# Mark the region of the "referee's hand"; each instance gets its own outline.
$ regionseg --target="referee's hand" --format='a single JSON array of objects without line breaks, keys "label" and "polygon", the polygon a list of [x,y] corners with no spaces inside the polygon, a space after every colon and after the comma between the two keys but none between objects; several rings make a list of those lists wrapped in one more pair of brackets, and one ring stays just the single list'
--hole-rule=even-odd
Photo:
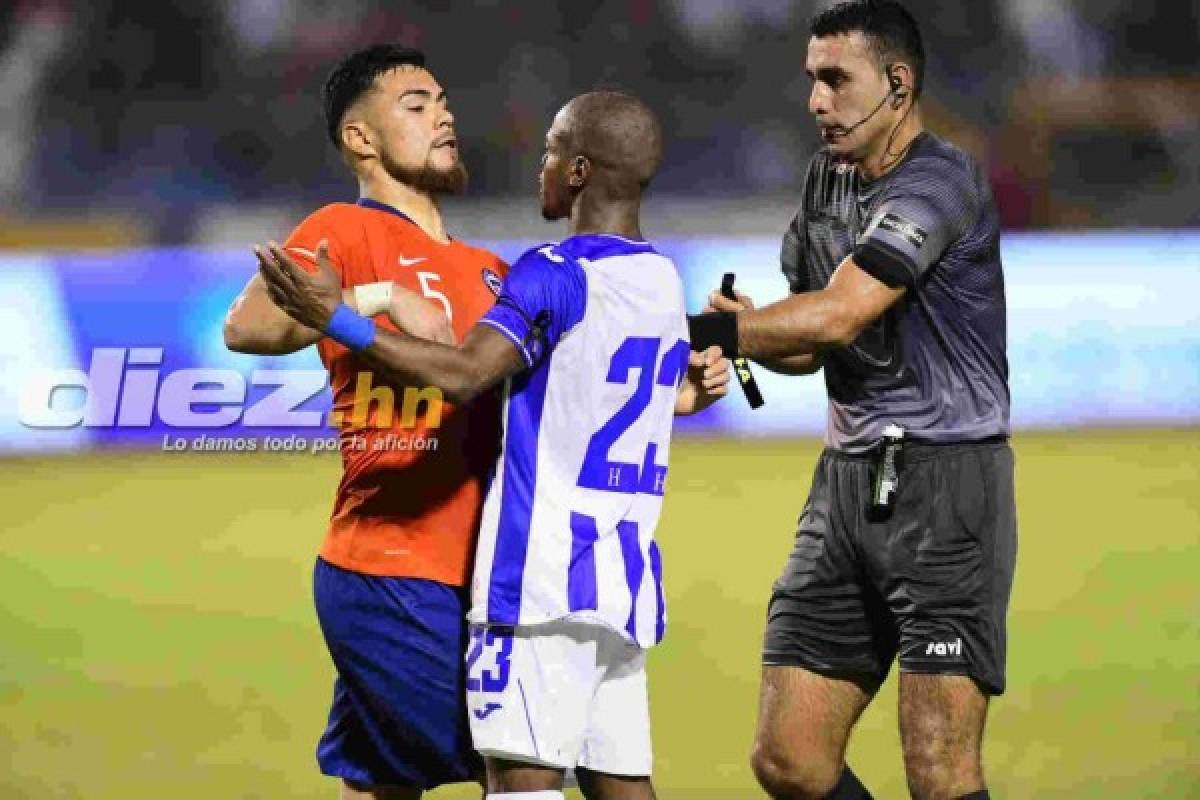
[{"label": "referee's hand", "polygon": [[716,311],[738,312],[755,309],[754,301],[742,292],[735,290],[736,301],[727,299],[719,289],[710,293],[707,306],[702,310],[706,313]]},{"label": "referee's hand", "polygon": [[[735,313],[754,309],[754,301],[748,296],[733,287],[734,277],[732,273],[727,273],[721,288],[710,293],[705,312],[731,312]],[[747,401],[752,409],[757,409],[765,403],[754,376],[747,358],[743,356],[733,359],[732,364]],[[725,295],[729,292],[733,293],[735,299],[731,299]]]}]

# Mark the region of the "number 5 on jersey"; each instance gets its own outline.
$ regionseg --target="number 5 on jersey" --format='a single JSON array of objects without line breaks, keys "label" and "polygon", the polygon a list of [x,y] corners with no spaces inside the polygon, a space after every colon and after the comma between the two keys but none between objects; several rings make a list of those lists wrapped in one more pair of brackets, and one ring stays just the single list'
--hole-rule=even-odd
[{"label": "number 5 on jersey", "polygon": [[432,283],[441,281],[442,279],[438,273],[432,272],[417,272],[416,274],[422,290],[423,295],[440,303],[448,319],[453,323],[453,314],[451,305],[447,296],[433,287]]}]

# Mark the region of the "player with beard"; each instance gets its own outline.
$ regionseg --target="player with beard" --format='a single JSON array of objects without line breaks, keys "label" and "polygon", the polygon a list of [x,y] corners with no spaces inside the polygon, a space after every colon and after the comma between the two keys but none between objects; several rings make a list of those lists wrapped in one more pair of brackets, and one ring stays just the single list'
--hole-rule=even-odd
[{"label": "player with beard", "polygon": [[[485,479],[498,447],[498,409],[488,394],[465,406],[451,405],[435,387],[403,385],[373,372],[361,357],[317,331],[295,322],[272,302],[257,272],[232,306],[225,325],[226,344],[235,351],[262,354],[290,353],[315,343],[330,374],[335,422],[340,425],[344,474],[337,491],[328,531],[315,567],[314,594],[319,621],[338,674],[328,725],[316,752],[323,773],[343,778],[342,797],[408,800],[439,784],[476,779],[481,770],[466,724],[463,654],[467,643],[465,586],[480,514]],[[324,240],[347,304],[393,331],[393,320],[407,318],[409,331],[449,343],[464,336],[493,305],[507,268],[497,256],[448,237],[439,211],[438,194],[462,192],[467,181],[445,92],[427,69],[420,51],[382,44],[350,55],[331,74],[322,93],[328,134],[360,185],[357,203],[335,203],[315,211],[294,230],[284,245],[297,262],[314,271],[318,245]]]}]

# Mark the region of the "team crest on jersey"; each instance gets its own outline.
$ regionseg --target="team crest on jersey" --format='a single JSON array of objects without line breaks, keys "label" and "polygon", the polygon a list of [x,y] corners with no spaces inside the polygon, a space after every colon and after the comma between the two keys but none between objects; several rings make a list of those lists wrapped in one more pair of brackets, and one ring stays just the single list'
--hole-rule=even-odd
[{"label": "team crest on jersey", "polygon": [[496,296],[500,296],[503,286],[503,281],[498,274],[489,268],[482,269],[482,277],[484,282],[487,286]]}]

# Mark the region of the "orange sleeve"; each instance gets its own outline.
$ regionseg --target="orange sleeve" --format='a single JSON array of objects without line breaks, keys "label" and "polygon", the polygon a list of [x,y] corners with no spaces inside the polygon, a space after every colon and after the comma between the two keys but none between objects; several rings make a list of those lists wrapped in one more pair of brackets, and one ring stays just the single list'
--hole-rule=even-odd
[{"label": "orange sleeve", "polygon": [[331,262],[343,285],[347,285],[348,266],[353,263],[353,250],[358,238],[356,224],[345,212],[344,204],[334,204],[323,207],[311,214],[298,225],[287,238],[284,248],[293,259],[310,272],[316,272],[316,252],[321,239],[327,240]]},{"label": "orange sleeve", "polygon": [[[356,207],[345,204],[330,204],[312,213],[295,228],[285,241],[284,248],[291,257],[306,270],[316,273],[316,252],[319,242],[324,239],[328,244],[330,260],[343,288],[361,282],[354,280],[356,262],[370,261],[362,256],[363,240],[361,225],[351,211]],[[317,342],[317,349],[322,362],[330,371],[331,385],[337,386],[349,379],[342,373],[351,368],[349,364],[338,364],[348,352],[343,346],[324,336]]]}]

